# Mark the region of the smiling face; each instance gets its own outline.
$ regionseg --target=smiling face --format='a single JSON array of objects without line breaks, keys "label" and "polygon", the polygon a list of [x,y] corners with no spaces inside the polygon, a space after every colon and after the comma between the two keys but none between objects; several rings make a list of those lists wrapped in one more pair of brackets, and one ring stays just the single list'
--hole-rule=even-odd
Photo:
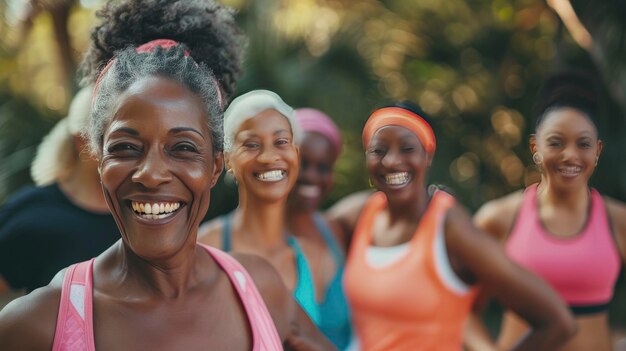
[{"label": "smiling face", "polygon": [[333,172],[335,161],[337,160],[338,154],[332,142],[326,137],[321,134],[314,132],[307,132],[304,136],[300,148],[300,166],[298,178],[296,184],[289,197],[290,206],[299,210],[306,211],[313,211],[317,209],[332,187],[333,183]]},{"label": "smiling face", "polygon": [[539,153],[542,159],[541,166],[543,175],[551,185],[561,189],[567,189],[573,187],[587,186],[587,183],[593,172],[602,148],[602,144],[598,137],[596,128],[586,115],[574,108],[564,107],[550,111],[539,126],[536,134],[530,141],[531,151]]},{"label": "smiling face", "polygon": [[297,148],[294,144],[291,127],[286,117],[275,110],[268,109],[247,120],[241,124],[235,136],[232,151],[226,155],[227,168],[232,170],[239,184],[240,197],[247,198],[254,197],[268,201],[285,200],[297,179],[299,165]]},{"label": "smiling face", "polygon": [[427,170],[430,165],[431,157],[427,154],[417,136],[407,128],[392,125],[380,128],[374,134],[366,149],[366,163],[369,174],[374,186],[385,193],[390,202],[398,202],[413,201],[424,188]]},{"label": "smiling face", "polygon": [[207,211],[210,200],[210,191],[222,170],[222,155],[213,152],[211,135],[202,101],[192,92],[178,83],[166,78],[148,77],[139,80],[130,86],[120,99],[111,122],[104,131],[100,169],[103,189],[109,206],[122,234],[125,243],[135,254],[146,259],[157,259],[171,256],[187,245],[195,246],[198,225]]}]

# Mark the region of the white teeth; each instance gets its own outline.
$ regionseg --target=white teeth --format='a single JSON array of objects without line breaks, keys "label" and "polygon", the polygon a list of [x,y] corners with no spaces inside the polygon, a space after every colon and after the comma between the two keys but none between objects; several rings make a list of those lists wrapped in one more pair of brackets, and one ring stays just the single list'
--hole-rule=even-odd
[{"label": "white teeth", "polygon": [[312,185],[300,185],[297,190],[300,195],[304,197],[316,197],[320,196],[321,192],[321,191],[320,187]]},{"label": "white teeth", "polygon": [[560,172],[567,174],[572,175],[580,173],[581,169],[581,167],[573,166],[569,167],[564,167],[560,169]]},{"label": "white teeth", "polygon": [[141,215],[143,218],[150,219],[164,218],[169,216],[180,207],[180,203],[152,203],[154,204],[146,203],[141,203],[133,201],[131,205],[134,211]]},{"label": "white teeth", "polygon": [[274,170],[262,173],[256,175],[256,178],[263,181],[278,181],[283,179],[286,173],[286,171],[282,170]]},{"label": "white teeth", "polygon": [[409,180],[409,176],[407,172],[401,172],[397,173],[394,173],[385,175],[385,182],[390,185],[401,185],[406,184]]}]

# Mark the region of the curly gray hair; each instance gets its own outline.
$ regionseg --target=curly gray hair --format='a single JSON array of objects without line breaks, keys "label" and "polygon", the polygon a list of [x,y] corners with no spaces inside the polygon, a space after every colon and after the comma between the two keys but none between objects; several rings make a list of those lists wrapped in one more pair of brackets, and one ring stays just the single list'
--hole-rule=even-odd
[{"label": "curly gray hair", "polygon": [[183,85],[199,96],[204,103],[207,116],[207,121],[212,138],[213,152],[221,152],[223,148],[223,131],[222,126],[223,116],[215,77],[205,64],[199,64],[186,54],[187,50],[183,43],[169,48],[156,47],[153,51],[138,53],[133,46],[117,53],[111,65],[103,71],[94,90],[93,105],[91,117],[88,127],[83,133],[89,142],[91,153],[100,158],[102,152],[104,132],[112,120],[119,97],[136,81],[149,76],[159,76],[171,79]]}]

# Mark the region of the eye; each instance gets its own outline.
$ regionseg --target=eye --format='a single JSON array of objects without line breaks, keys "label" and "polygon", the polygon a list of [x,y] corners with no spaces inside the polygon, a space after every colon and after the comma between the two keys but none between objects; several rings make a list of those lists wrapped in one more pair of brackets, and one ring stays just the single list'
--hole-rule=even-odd
[{"label": "eye", "polygon": [[401,148],[401,152],[406,153],[413,153],[411,152],[415,151],[415,147],[411,146],[404,146],[402,147]]},{"label": "eye", "polygon": [[288,145],[290,143],[288,139],[284,138],[280,138],[275,141],[275,145],[280,146]]},{"label": "eye", "polygon": [[319,164],[317,168],[319,173],[324,174],[326,174],[331,173],[332,169],[330,165],[328,164]]},{"label": "eye", "polygon": [[248,149],[258,149],[260,146],[260,144],[256,142],[245,142],[244,144],[243,142],[243,147],[247,148]]},{"label": "eye", "polygon": [[192,143],[186,142],[175,144],[171,151],[180,152],[192,152],[196,153],[198,152],[198,148],[194,145]]},{"label": "eye", "polygon": [[123,142],[119,142],[121,143],[115,143],[111,145],[107,148],[107,152],[111,154],[117,154],[126,155],[128,154],[141,152],[141,148],[138,146],[131,143]]},{"label": "eye", "polygon": [[377,147],[373,147],[368,150],[368,154],[375,156],[381,156],[385,154],[385,150],[382,148]]}]

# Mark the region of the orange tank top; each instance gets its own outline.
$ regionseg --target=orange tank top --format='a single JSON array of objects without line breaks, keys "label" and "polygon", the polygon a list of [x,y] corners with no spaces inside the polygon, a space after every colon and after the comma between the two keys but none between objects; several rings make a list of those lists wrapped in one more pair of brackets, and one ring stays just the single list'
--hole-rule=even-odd
[{"label": "orange tank top", "polygon": [[361,347],[363,351],[385,350],[460,350],[462,345],[463,327],[472,305],[476,291],[475,287],[464,293],[451,290],[443,280],[436,264],[435,244],[437,235],[443,235],[444,220],[448,209],[456,203],[451,195],[439,190],[433,196],[409,244],[409,249],[398,259],[384,267],[373,267],[367,262],[366,252],[371,243],[372,234],[371,229],[377,214],[387,206],[386,196],[381,192],[373,194],[368,201],[358,221],[345,269],[344,281],[345,289],[352,311],[354,323]]}]

